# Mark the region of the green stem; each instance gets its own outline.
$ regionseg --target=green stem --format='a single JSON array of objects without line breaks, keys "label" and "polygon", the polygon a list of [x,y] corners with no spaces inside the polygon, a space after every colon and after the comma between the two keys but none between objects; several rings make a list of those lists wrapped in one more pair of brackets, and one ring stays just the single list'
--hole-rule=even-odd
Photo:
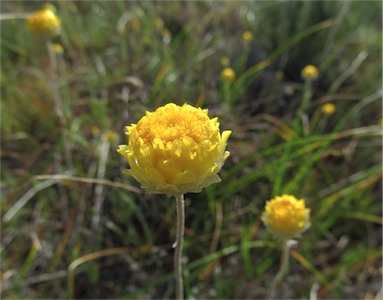
[{"label": "green stem", "polygon": [[279,270],[272,282],[269,294],[271,296],[268,298],[274,299],[276,294],[279,289],[288,270],[289,264],[289,240],[285,239],[283,241],[282,248],[281,261]]},{"label": "green stem", "polygon": [[176,299],[184,299],[184,293],[182,273],[182,257],[183,241],[185,221],[184,204],[184,195],[182,194],[177,196],[176,195],[177,209],[177,226],[176,241],[173,247],[175,247],[174,264],[175,271],[176,291]]},{"label": "green stem", "polygon": [[50,84],[54,100],[54,109],[57,116],[59,120],[62,135],[64,150],[64,154],[66,163],[71,172],[73,173],[74,169],[72,160],[71,155],[71,148],[69,142],[67,138],[66,125],[67,121],[65,116],[63,103],[59,91],[58,83],[57,64],[57,58],[55,53],[53,49],[52,42],[47,40],[47,48],[49,56],[50,62]]},{"label": "green stem", "polygon": [[308,107],[312,97],[312,80],[310,79],[306,79],[304,85],[304,89],[303,96],[302,100],[298,109],[298,116],[300,120],[302,116]]}]

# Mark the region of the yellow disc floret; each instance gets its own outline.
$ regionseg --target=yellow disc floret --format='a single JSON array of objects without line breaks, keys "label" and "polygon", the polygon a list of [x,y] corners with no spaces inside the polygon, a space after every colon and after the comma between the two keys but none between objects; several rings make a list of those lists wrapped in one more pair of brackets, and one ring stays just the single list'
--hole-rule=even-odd
[{"label": "yellow disc floret", "polygon": [[282,195],[270,200],[266,203],[265,210],[262,216],[263,221],[273,235],[278,238],[285,239],[290,239],[298,236],[310,226],[309,218],[310,210],[305,207],[305,203],[303,199],[299,200],[293,196],[289,195]]},{"label": "yellow disc floret", "polygon": [[59,17],[55,13],[51,6],[45,6],[42,10],[36,12],[29,16],[27,20],[26,19],[27,25],[27,29],[34,35],[38,37],[45,38],[51,38],[59,34],[61,30],[61,21]]},{"label": "yellow disc floret", "polygon": [[231,133],[230,131],[224,131],[221,136],[217,118],[209,119],[207,110],[191,106],[187,104],[181,106],[171,103],[157,109],[155,112],[148,112],[138,123],[126,127],[128,138],[128,145],[121,145],[117,151],[127,159],[130,169],[125,172],[138,180],[144,189],[151,193],[163,193],[170,196],[174,196],[190,192],[200,192],[204,187],[220,181],[218,174],[229,154],[225,149],[227,141]]}]

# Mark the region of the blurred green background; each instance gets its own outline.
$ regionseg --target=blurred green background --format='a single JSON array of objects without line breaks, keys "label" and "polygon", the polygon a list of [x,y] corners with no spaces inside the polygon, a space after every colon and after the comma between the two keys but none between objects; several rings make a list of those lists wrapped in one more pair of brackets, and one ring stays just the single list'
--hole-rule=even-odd
[{"label": "blurred green background", "polygon": [[[31,35],[26,29],[23,15],[41,9],[43,1],[1,1],[1,294],[6,299],[100,298],[105,299],[174,298],[173,252],[172,245],[175,239],[175,201],[164,196],[145,194],[134,180],[121,174],[128,164],[116,151],[118,144],[127,144],[124,126],[134,123],[148,111],[170,102],[208,108],[210,117],[218,116],[223,130],[232,130],[227,149],[232,153],[220,173],[222,182],[205,189],[201,194],[186,194],[186,221],[184,257],[184,280],[186,296],[192,299],[262,299],[278,269],[281,245],[270,236],[260,219],[266,201],[277,195],[288,193],[304,199],[311,210],[312,226],[292,249],[289,273],[277,298],[381,299],[382,223],[381,181],[382,173],[382,1],[167,1],[51,1],[62,21],[62,33],[49,42],[62,45],[63,53],[50,51],[47,42]],[[319,78],[309,83],[301,78],[301,69],[310,63],[319,69]],[[222,80],[221,71],[229,66],[235,73],[235,80]],[[336,112],[326,115],[321,109],[325,103],[335,104]],[[252,39],[242,39],[245,31],[252,32]]]}]

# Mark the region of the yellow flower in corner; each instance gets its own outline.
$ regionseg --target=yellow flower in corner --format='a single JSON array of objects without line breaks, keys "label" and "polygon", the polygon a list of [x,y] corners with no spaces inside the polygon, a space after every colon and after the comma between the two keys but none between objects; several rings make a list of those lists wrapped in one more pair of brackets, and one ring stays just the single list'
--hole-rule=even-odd
[{"label": "yellow flower in corner", "polygon": [[298,200],[297,198],[291,195],[281,195],[283,196],[278,196],[266,203],[265,210],[262,216],[262,220],[273,235],[278,238],[285,239],[289,239],[300,236],[300,234],[310,227],[310,223],[309,218],[310,210],[305,207],[305,203],[303,199]]},{"label": "yellow flower in corner", "polygon": [[319,72],[316,66],[312,65],[308,65],[304,67],[301,72],[301,75],[304,80],[314,80],[318,78]]},{"label": "yellow flower in corner", "polygon": [[55,14],[54,7],[49,4],[44,6],[42,10],[36,12],[29,16],[26,21],[27,23],[27,29],[34,35],[38,37],[45,38],[51,38],[55,36],[60,34],[61,28],[61,21],[59,17]]},{"label": "yellow flower in corner", "polygon": [[176,196],[190,192],[200,192],[203,188],[220,181],[218,174],[230,152],[224,150],[231,131],[220,132],[218,118],[209,119],[208,110],[194,107],[187,104],[181,106],[171,103],[157,109],[153,112],[149,112],[136,123],[126,127],[128,139],[128,145],[119,146],[118,152],[125,157],[130,167],[125,173],[134,177],[148,193],[166,194],[170,196]]}]

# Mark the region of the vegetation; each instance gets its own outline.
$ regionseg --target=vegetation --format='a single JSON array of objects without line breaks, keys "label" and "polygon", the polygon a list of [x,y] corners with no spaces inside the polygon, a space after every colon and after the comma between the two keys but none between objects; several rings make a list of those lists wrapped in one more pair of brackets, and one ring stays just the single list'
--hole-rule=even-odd
[{"label": "vegetation", "polygon": [[[34,36],[26,28],[25,14],[41,9],[43,1],[1,1],[1,226],[1,293],[6,299],[88,298],[125,299],[174,297],[173,248],[175,237],[175,200],[164,195],[145,194],[134,179],[122,174],[128,163],[116,151],[119,144],[126,144],[125,126],[138,121],[145,113],[170,102],[208,108],[210,116],[219,116],[221,130],[232,130],[227,149],[231,153],[220,173],[223,182],[205,188],[201,194],[186,194],[186,223],[184,243],[184,281],[186,297],[200,299],[263,299],[279,267],[281,245],[270,234],[260,220],[266,201],[283,193],[304,199],[311,212],[311,226],[291,249],[289,271],[277,298],[308,298],[377,299],[381,295],[382,223],[381,181],[382,177],[382,86],[382,3],[378,1],[168,1],[52,1],[61,22],[61,34],[47,41]],[[301,70],[307,65],[315,65],[319,71],[318,79],[302,79]],[[235,71],[220,77],[225,67]],[[333,104],[334,109],[322,109],[323,104]]]}]

